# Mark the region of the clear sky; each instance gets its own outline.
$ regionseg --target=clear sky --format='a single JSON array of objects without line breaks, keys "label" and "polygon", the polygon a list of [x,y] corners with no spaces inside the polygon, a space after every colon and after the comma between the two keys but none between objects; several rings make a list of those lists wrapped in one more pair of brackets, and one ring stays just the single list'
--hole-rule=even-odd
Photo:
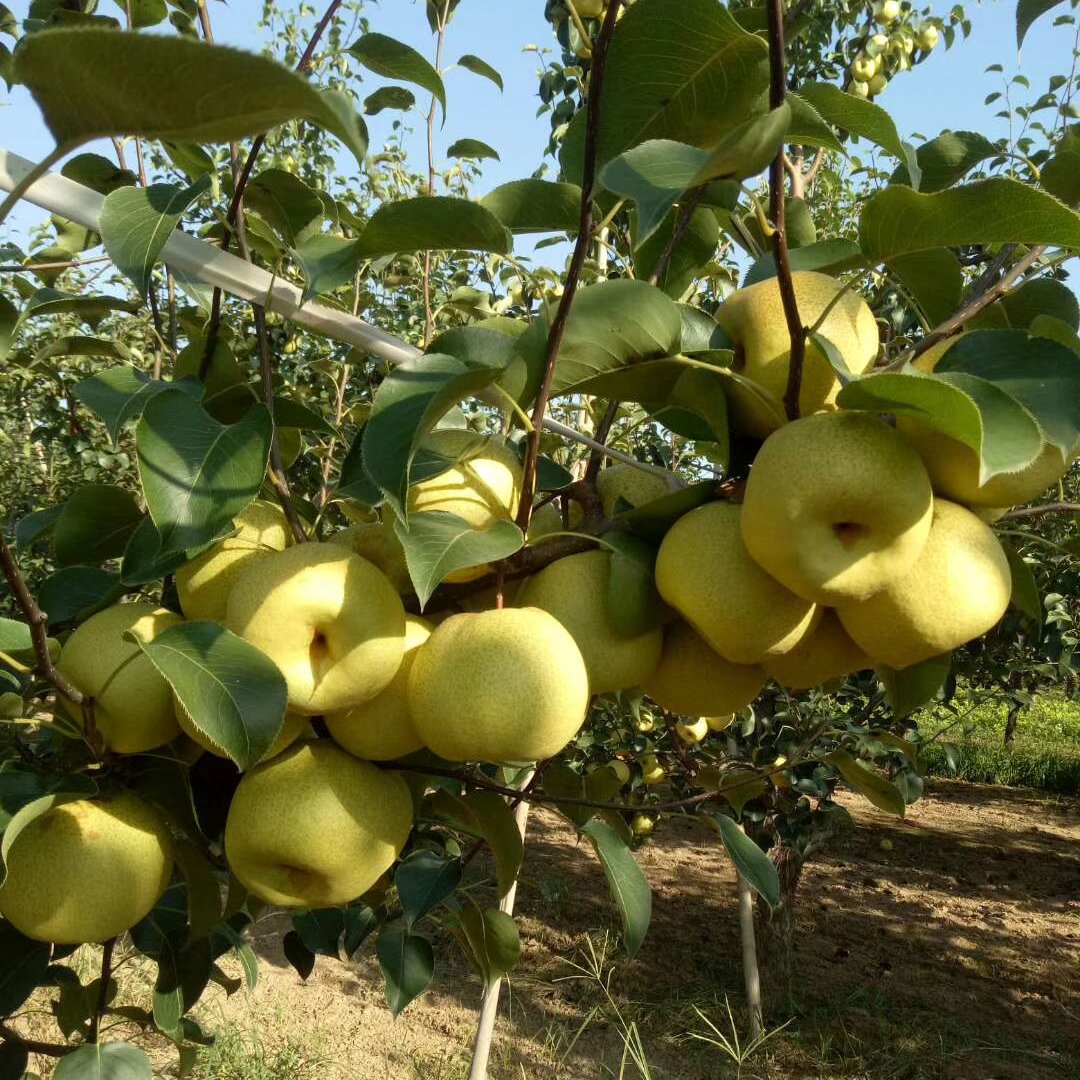
[{"label": "clear sky", "polygon": [[[499,69],[507,85],[503,94],[490,82],[458,68],[446,76],[449,105],[447,124],[437,133],[440,152],[463,136],[479,138],[500,151],[502,162],[485,161],[477,195],[505,181],[530,175],[541,161],[549,130],[549,117],[536,117],[538,55],[522,50],[529,44],[552,45],[550,29],[543,17],[544,0],[462,0],[448,33],[444,64],[452,63],[465,52],[478,55]],[[1032,96],[1045,89],[1050,75],[1068,72],[1072,61],[1073,28],[1052,26],[1053,15],[1042,18],[1029,33],[1021,58],[1015,53],[1015,0],[990,0],[966,5],[974,27],[971,37],[946,53],[943,45],[915,71],[898,77],[880,100],[892,113],[902,136],[933,136],[944,129],[976,129],[992,135],[1004,134],[1003,122],[991,118],[1000,105],[984,106],[985,95],[1001,88],[1001,76],[983,72],[990,63],[1003,63],[1007,75],[1022,73],[1032,82]],[[0,89],[0,146],[37,160],[51,145],[30,96],[17,86],[8,96]],[[365,8],[372,28],[405,41],[429,55],[434,47],[421,0],[375,0]],[[247,48],[256,48],[260,41],[254,29],[261,6],[260,0],[234,0],[228,5],[217,0],[210,6],[218,41]],[[388,111],[370,120],[373,149],[378,147],[395,113]],[[422,152],[420,110],[409,114],[418,163]],[[16,231],[42,219],[42,213],[31,208],[13,218]],[[385,81],[366,72],[363,97]],[[26,13],[27,1],[7,1],[19,18]],[[116,0],[102,0],[101,10],[124,6]],[[945,14],[950,4],[934,0],[934,8]]]}]

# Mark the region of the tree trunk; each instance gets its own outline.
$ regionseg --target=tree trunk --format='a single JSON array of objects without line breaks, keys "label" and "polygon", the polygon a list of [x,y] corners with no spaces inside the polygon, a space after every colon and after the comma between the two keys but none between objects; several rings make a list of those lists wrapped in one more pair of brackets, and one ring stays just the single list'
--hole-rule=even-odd
[{"label": "tree trunk", "polygon": [[1019,702],[1014,702],[1010,707],[1007,716],[1007,720],[1004,733],[1004,745],[1008,747],[1012,746],[1014,742],[1017,729],[1019,716],[1022,711],[1023,707]]},{"label": "tree trunk", "polygon": [[765,1012],[770,1015],[790,1014],[794,1007],[794,961],[793,950],[797,891],[805,861],[795,849],[780,843],[768,853],[778,872],[780,891],[780,903],[772,910],[760,897],[758,903],[758,942],[762,961]]}]

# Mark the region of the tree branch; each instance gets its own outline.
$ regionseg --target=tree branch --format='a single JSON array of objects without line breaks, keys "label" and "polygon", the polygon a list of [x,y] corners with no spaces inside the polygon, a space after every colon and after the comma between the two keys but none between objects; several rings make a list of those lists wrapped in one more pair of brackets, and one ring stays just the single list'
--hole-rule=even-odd
[{"label": "tree branch", "polygon": [[[424,344],[426,348],[434,334],[434,318],[431,275],[432,267],[432,253],[425,250],[422,267],[422,290],[425,322],[424,335]],[[428,171],[427,186],[427,196],[434,196],[436,179],[434,137],[438,102],[433,93],[426,122],[427,158]],[[444,0],[437,24],[436,48],[434,65],[436,72],[440,72],[448,18],[451,0]]]},{"label": "tree branch", "polygon": [[[617,400],[612,400],[608,405],[595,431],[595,440],[602,445],[606,445],[610,432],[619,410],[620,404]],[[604,454],[602,450],[593,448],[590,453],[586,470],[583,478],[585,482],[594,485],[602,465]]]},{"label": "tree branch", "polygon": [[103,947],[100,982],[94,1010],[90,1018],[90,1025],[87,1039],[88,1043],[97,1043],[99,1034],[100,1022],[107,1004],[109,984],[111,976],[112,960],[117,938],[113,937],[103,942]]},{"label": "tree branch", "polygon": [[585,150],[582,180],[582,192],[578,233],[562,296],[549,332],[543,378],[534,406],[532,416],[533,429],[528,435],[517,524],[526,533],[531,518],[542,427],[550,394],[556,362],[566,325],[592,238],[593,207],[592,200],[597,160],[600,107],[604,74],[610,41],[623,0],[610,0],[602,26],[593,48],[586,117]]},{"label": "tree branch", "polygon": [[677,245],[687,231],[694,213],[705,193],[706,185],[702,184],[691,190],[684,195],[674,227],[652,273],[649,278],[649,284],[656,286],[667,270]]},{"label": "tree branch", "polygon": [[1002,516],[999,520],[1015,520],[1035,517],[1050,513],[1080,513],[1080,503],[1066,502],[1054,502],[1037,506],[1019,508],[1011,510]]},{"label": "tree branch", "polygon": [[[791,343],[788,377],[784,400],[785,410],[789,420],[798,419],[806,339],[806,332],[799,315],[787,245],[785,215],[785,155],[782,147],[771,164],[769,177],[771,222],[773,226],[772,244],[780,292]],[[770,107],[775,110],[784,104],[787,90],[783,0],[767,0],[768,29],[771,79],[770,86]]]}]

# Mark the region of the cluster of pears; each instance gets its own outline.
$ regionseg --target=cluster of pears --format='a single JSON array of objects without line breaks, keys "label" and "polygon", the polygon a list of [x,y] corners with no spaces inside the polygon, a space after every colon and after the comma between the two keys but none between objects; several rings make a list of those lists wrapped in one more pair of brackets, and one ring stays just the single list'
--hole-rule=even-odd
[{"label": "cluster of pears", "polygon": [[873,17],[879,28],[867,36],[852,60],[849,68],[850,80],[846,88],[847,92],[863,98],[872,98],[884,91],[890,79],[900,72],[911,69],[916,49],[928,54],[935,48],[940,38],[939,26],[933,21],[916,22],[907,17],[898,0],[881,0],[873,6]]}]

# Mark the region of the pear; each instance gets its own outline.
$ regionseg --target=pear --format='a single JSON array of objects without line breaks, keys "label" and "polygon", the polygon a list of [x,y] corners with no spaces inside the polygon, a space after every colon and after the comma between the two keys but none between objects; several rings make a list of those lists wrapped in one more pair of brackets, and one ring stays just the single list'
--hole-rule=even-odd
[{"label": "pear", "polygon": [[648,786],[656,785],[663,781],[666,776],[666,771],[658,761],[655,755],[651,753],[641,754],[638,760],[642,773],[642,780]]},{"label": "pear", "polygon": [[571,500],[568,507],[566,524],[564,524],[561,508],[554,502],[545,503],[535,509],[530,519],[527,540],[528,544],[535,544],[547,536],[567,530],[578,530],[584,521],[584,514],[580,502]]},{"label": "pear", "polygon": [[695,718],[734,712],[748,705],[758,694],[766,681],[764,672],[757,666],[732,663],[715,652],[690,625],[680,620],[665,628],[663,650],[659,666],[641,686],[646,694],[671,713]]},{"label": "pear", "polygon": [[603,14],[606,8],[606,0],[570,0],[570,2],[580,17],[584,19],[589,18],[600,18]]},{"label": "pear", "polygon": [[989,526],[965,508],[938,498],[934,504],[932,528],[925,548],[908,572],[865,601],[843,605],[836,609],[845,630],[870,657],[899,670],[958,647],[990,630],[1004,614],[1011,595],[1011,576],[1008,561]]},{"label": "pear", "polygon": [[871,659],[851,640],[834,611],[826,610],[816,630],[792,650],[782,656],[769,658],[762,662],[765,673],[788,690],[804,690],[873,666]]},{"label": "pear", "polygon": [[827,605],[866,598],[907,572],[924,548],[930,528],[933,495],[926,471],[918,455],[893,428],[869,413],[841,411],[807,417],[784,426],[765,441],[753,464],[742,507],[742,536],[752,557],[772,576],[802,598]]},{"label": "pear", "polygon": [[615,758],[607,763],[606,767],[612,770],[622,785],[630,781],[631,773],[629,766],[621,759]]},{"label": "pear", "polygon": [[[94,698],[94,722],[107,747],[118,753],[140,753],[162,746],[181,733],[173,711],[172,691],[168,683],[139,645],[123,636],[128,631],[146,643],[183,621],[177,614],[147,602],[120,603],[94,615],[75,630],[64,645],[57,668],[82,692]],[[70,710],[75,719],[82,719],[79,711],[72,706]]]},{"label": "pear", "polygon": [[[781,402],[786,390],[790,361],[790,338],[777,278],[771,278],[736,291],[720,308],[716,316],[719,326],[726,332],[736,353],[733,368],[755,381]],[[792,274],[800,320],[804,326],[813,326],[829,310],[817,332],[836,347],[851,372],[859,375],[870,368],[879,352],[879,336],[876,321],[869,307],[857,293],[848,291],[837,299],[844,287],[836,279],[816,272],[802,271]],[[841,386],[836,374],[825,355],[808,339],[806,345],[799,405],[801,414],[808,415],[833,404]]]},{"label": "pear", "polygon": [[409,491],[408,512],[439,511],[455,514],[476,529],[485,529],[502,521],[512,520],[517,511],[523,468],[516,452],[496,437],[481,437],[470,431],[458,429],[440,429],[430,433],[422,447],[456,462],[440,474],[412,485]]},{"label": "pear", "polygon": [[731,727],[735,720],[735,713],[716,716],[705,717],[707,725],[711,731],[718,732],[724,731]]},{"label": "pear", "polygon": [[441,757],[453,761],[521,762],[545,759],[557,753],[576,735],[584,721],[590,696],[586,665],[573,638],[558,620],[546,612],[526,607],[454,615],[438,626],[415,655],[409,677],[408,705],[415,729],[425,745]]},{"label": "pear", "polygon": [[389,684],[400,665],[404,650],[405,618],[401,599],[386,577],[367,561],[337,545],[305,543],[259,558],[242,572],[229,596],[226,627],[255,645],[279,667],[287,683],[289,710],[311,716],[349,708],[373,698]]},{"label": "pear", "polygon": [[173,865],[173,840],[158,811],[137,796],[127,793],[61,803],[29,822],[16,838],[6,856],[8,876],[0,889],[0,913],[25,935],[38,940],[70,945],[106,941],[126,931],[150,912],[168,885]]},{"label": "pear", "polygon": [[609,614],[608,597],[611,557],[607,551],[594,550],[565,557],[554,562],[526,580],[516,599],[517,606],[540,608],[557,618],[573,637],[585,661],[591,692],[597,694],[637,686],[652,673],[660,659],[663,633],[659,627],[631,635],[621,634]]},{"label": "pear", "polygon": [[675,726],[677,736],[684,742],[691,745],[699,743],[705,738],[710,729],[705,718],[697,718],[693,720],[677,722]]},{"label": "pear", "polygon": [[284,549],[292,540],[288,522],[280,506],[257,500],[233,519],[238,531],[234,536],[224,539],[176,571],[175,582],[182,610],[188,619],[224,622],[229,592],[243,569],[253,560],[272,551]]},{"label": "pear", "polygon": [[408,595],[414,591],[409,573],[404,548],[391,522],[375,521],[366,523],[355,523],[328,537],[326,542],[344,547],[373,564],[384,574],[399,594]]},{"label": "pear", "polygon": [[606,517],[611,517],[618,512],[620,499],[635,508],[664,497],[686,486],[673,472],[668,479],[655,473],[647,472],[624,463],[618,463],[603,469],[597,476],[596,487]]},{"label": "pear", "polygon": [[238,785],[228,812],[225,833],[225,853],[231,870],[250,891],[267,902],[288,907],[326,908],[342,905],[368,891],[396,859],[412,830],[413,808],[408,786],[398,772],[384,771],[356,759],[327,740],[305,740],[246,774]]},{"label": "pear", "polygon": [[646,815],[638,813],[631,819],[631,830],[634,836],[640,838],[648,836],[653,832],[655,824],[654,819]]},{"label": "pear", "polygon": [[692,510],[677,521],[663,538],[656,562],[656,584],[663,599],[680,614],[717,653],[735,664],[757,664],[767,656],[785,654],[815,627],[817,613],[815,605],[795,595],[771,577],[751,557],[744,544],[740,524],[743,508],[733,503],[712,502]]},{"label": "pear", "polygon": [[424,745],[413,725],[408,709],[407,695],[409,676],[417,651],[428,640],[433,628],[432,624],[416,616],[406,616],[405,650],[402,662],[392,681],[380,694],[365,703],[343,712],[326,714],[325,721],[330,734],[337,743],[357,757],[379,761],[397,759],[420,749]]},{"label": "pear", "polygon": [[[290,746],[306,732],[310,732],[310,724],[308,718],[292,712],[286,712],[280,733],[260,760],[267,761],[281,753]],[[205,752],[221,757],[227,757],[222,748],[218,746],[196,726],[178,699],[174,701],[176,719],[183,734]]]}]

